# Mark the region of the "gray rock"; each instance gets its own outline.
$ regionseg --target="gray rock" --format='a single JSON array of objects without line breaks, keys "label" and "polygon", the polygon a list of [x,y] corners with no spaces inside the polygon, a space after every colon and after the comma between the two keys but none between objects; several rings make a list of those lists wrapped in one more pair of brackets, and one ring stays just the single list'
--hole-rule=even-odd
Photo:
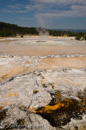
[{"label": "gray rock", "polygon": [[7,112],[7,115],[5,119],[1,121],[0,128],[5,129],[20,129],[22,128],[32,130],[54,130],[54,128],[50,125],[48,121],[44,119],[40,116],[36,114],[29,112],[28,109],[25,109],[21,110],[23,108],[21,106],[21,109],[17,106],[16,107],[14,106],[10,106]]},{"label": "gray rock", "polygon": [[[15,129],[20,129],[20,127],[24,127],[23,129],[42,130],[60,130],[62,129],[67,130],[66,127],[62,128],[57,128],[53,126],[51,126],[49,122],[47,120],[40,116],[34,113],[35,109],[45,106],[49,104],[53,98],[51,95],[52,94],[54,95],[57,91],[61,93],[62,99],[69,99],[73,98],[78,101],[80,101],[80,100],[77,96],[80,92],[83,97],[85,92],[84,92],[86,88],[85,83],[86,85],[86,75],[85,71],[76,69],[66,69],[65,71],[62,69],[58,69],[60,70],[53,69],[55,70],[41,70],[32,72],[28,72],[28,73],[13,77],[7,80],[3,81],[1,85],[0,86],[0,106],[3,106],[3,110],[7,110],[6,111],[6,115],[2,115],[3,119],[1,119],[0,128],[4,129],[6,128],[10,129],[11,127]],[[68,115],[64,113],[63,115],[61,114],[60,113],[62,120],[62,124],[64,124],[63,121],[64,121],[63,118],[67,119]],[[78,129],[84,128],[81,130],[85,130],[84,129],[86,126],[79,126]],[[76,120],[75,124],[78,122],[79,125],[80,120]],[[57,118],[58,114],[56,116],[54,112],[55,118],[56,118]],[[0,110],[3,113],[1,114],[5,114],[2,110]],[[52,87],[52,83],[53,85],[55,87]],[[36,91],[38,93],[33,93]],[[79,83],[79,85],[75,84],[78,83]],[[56,119],[55,120],[58,122],[58,120]],[[65,79],[66,76],[66,81]],[[71,126],[70,124],[69,127]],[[72,129],[75,127],[71,128]],[[75,75],[75,79],[74,77]],[[72,85],[71,83],[72,81]]]}]

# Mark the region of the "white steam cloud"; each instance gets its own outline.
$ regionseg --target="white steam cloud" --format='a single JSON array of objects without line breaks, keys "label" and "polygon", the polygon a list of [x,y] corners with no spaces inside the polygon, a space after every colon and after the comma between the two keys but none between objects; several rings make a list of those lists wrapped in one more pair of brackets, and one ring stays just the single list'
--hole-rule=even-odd
[{"label": "white steam cloud", "polygon": [[48,36],[49,34],[49,32],[44,28],[40,28],[42,27],[38,28],[37,29],[37,30],[40,36]]}]

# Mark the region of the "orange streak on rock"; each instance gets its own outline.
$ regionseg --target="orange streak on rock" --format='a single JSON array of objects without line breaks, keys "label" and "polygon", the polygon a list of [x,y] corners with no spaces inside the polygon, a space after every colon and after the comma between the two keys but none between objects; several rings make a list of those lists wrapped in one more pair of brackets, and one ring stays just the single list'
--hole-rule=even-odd
[{"label": "orange streak on rock", "polygon": [[9,97],[18,96],[18,94],[14,92],[10,92],[4,96],[2,97]]}]

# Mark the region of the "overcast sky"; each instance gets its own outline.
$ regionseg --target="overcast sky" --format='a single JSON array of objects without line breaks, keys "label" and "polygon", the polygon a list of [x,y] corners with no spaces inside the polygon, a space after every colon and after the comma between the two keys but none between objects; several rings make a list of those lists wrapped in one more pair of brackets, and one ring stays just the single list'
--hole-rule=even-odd
[{"label": "overcast sky", "polygon": [[0,21],[10,23],[16,24],[20,26],[35,27],[43,27],[53,29],[86,29],[86,0],[0,0]]}]

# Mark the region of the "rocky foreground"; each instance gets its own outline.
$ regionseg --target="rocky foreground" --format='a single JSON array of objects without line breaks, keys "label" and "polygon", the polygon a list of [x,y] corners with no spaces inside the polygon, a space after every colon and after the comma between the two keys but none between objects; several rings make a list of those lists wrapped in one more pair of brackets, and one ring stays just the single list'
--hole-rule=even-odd
[{"label": "rocky foreground", "polygon": [[1,66],[0,83],[0,130],[21,130],[19,129],[26,130],[26,129],[33,130],[86,130],[86,56],[84,55],[66,55],[58,56],[60,55],[54,56],[55,55],[43,56],[32,56],[34,57],[26,56],[12,56],[1,55],[0,58],[0,68]]},{"label": "rocky foreground", "polygon": [[0,130],[39,130],[86,130],[86,41],[78,41],[73,37],[53,37],[47,36],[49,37],[35,36],[27,36],[23,38],[1,38],[0,41]]}]

